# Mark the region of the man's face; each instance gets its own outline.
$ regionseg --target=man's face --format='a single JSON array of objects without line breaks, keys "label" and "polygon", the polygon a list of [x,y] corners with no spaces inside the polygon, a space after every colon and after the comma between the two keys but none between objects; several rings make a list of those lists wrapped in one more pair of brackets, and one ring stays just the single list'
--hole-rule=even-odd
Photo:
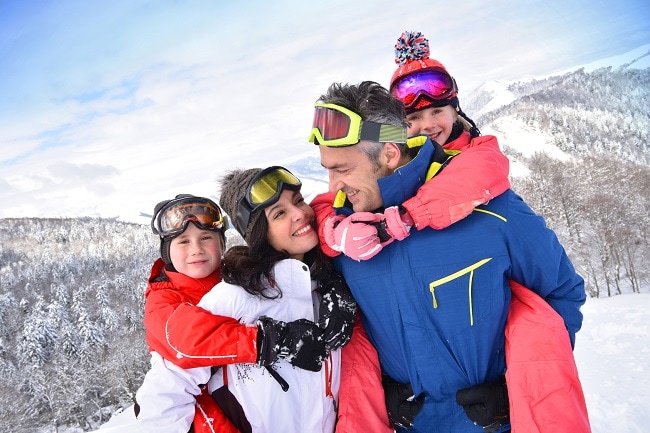
[{"label": "man's face", "polygon": [[331,192],[343,191],[351,203],[355,212],[365,211],[370,212],[382,207],[383,203],[378,185],[377,179],[392,174],[391,170],[386,167],[382,153],[379,158],[379,168],[376,167],[366,154],[359,150],[357,145],[345,147],[327,147],[320,144],[321,165],[328,170],[329,180],[329,188]]}]

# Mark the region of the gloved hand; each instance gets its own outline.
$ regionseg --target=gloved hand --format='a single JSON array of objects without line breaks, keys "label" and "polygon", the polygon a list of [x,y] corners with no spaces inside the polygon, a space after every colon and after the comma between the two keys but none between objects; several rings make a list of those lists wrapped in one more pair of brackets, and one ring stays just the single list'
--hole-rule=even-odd
[{"label": "gloved hand", "polygon": [[335,275],[321,285],[320,290],[322,297],[320,302],[318,324],[323,331],[322,336],[328,350],[335,350],[343,346],[348,343],[351,337],[356,315],[356,303],[351,293],[349,288],[341,276]]},{"label": "gloved hand", "polygon": [[322,330],[314,323],[305,319],[298,320],[286,323],[264,316],[258,319],[257,324],[258,328],[257,347],[258,354],[257,365],[271,365],[279,359],[285,359],[296,367],[311,371],[320,371],[323,360],[327,357],[328,353],[326,346],[322,338]]},{"label": "gloved hand", "polygon": [[385,394],[386,407],[390,421],[395,425],[407,429],[411,427],[415,418],[421,409],[424,401],[424,394],[415,397],[410,383],[403,384],[395,381],[388,375],[382,374],[382,382]]},{"label": "gloved hand", "polygon": [[399,241],[403,240],[409,235],[411,227],[414,225],[414,221],[404,208],[396,206],[393,206],[385,209],[383,214],[385,218],[386,230],[390,236]]},{"label": "gloved hand", "polygon": [[484,427],[484,432],[489,433],[496,431],[505,424],[509,422],[509,401],[506,384],[504,375],[499,380],[492,382],[477,385],[472,387],[459,390],[456,395],[456,400],[458,404],[462,406],[469,419],[475,423]]},{"label": "gloved hand", "polygon": [[325,237],[325,241],[333,250],[341,252],[347,256],[357,261],[370,259],[376,255],[382,248],[393,240],[392,238],[383,243],[379,239],[377,228],[374,224],[379,223],[384,219],[384,215],[367,212],[358,212],[342,219],[341,216],[332,217],[326,220],[323,232]]}]

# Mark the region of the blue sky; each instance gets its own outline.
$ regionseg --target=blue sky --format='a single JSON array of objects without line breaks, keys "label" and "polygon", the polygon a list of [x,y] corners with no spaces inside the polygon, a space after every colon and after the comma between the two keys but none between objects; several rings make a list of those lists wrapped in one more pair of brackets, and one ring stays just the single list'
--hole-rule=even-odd
[{"label": "blue sky", "polygon": [[306,141],[314,102],[333,81],[352,82],[370,79],[386,85],[395,68],[393,45],[403,30],[421,30],[431,42],[431,55],[445,64],[460,85],[460,98],[483,82],[544,75],[619,54],[650,43],[650,1],[473,1],[451,2],[424,0],[404,2],[377,0],[310,2],[301,1],[241,2],[161,0],[73,1],[0,1],[0,201],[0,217],[37,216],[115,216],[135,221],[140,211],[148,212],[156,202],[181,192],[216,196],[215,181],[225,169],[280,164],[318,153]]}]

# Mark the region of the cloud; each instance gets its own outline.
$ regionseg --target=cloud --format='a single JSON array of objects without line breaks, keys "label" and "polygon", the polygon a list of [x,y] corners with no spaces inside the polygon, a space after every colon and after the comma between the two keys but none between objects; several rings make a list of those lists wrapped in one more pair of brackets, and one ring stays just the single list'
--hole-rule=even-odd
[{"label": "cloud", "polygon": [[[215,181],[226,168],[289,164],[301,158],[318,158],[316,147],[307,143],[313,103],[333,81],[356,82],[367,79],[386,84],[395,69],[393,45],[403,30],[421,30],[431,41],[432,56],[442,61],[457,79],[462,95],[486,80],[519,78],[574,66],[573,61],[609,51],[613,54],[635,47],[635,41],[650,39],[650,24],[640,18],[649,15],[650,6],[640,1],[621,2],[608,1],[582,5],[556,1],[492,2],[488,8],[480,1],[434,4],[426,0],[414,0],[406,6],[389,0],[351,2],[342,0],[318,3],[293,0],[270,2],[159,1],[123,0],[93,4],[77,0],[50,3],[0,2],[0,199],[13,205],[0,208],[0,216],[122,215],[126,218],[149,211],[153,204],[181,192],[208,195],[216,193]],[[602,28],[619,35],[615,41]]]}]

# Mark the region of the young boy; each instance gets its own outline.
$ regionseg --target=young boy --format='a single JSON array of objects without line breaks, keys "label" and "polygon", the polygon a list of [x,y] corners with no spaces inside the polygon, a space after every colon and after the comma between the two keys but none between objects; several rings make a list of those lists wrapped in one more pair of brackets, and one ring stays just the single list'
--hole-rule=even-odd
[{"label": "young boy", "polygon": [[[292,363],[301,368],[300,361],[311,362],[309,348],[320,354],[320,350],[313,349],[319,344],[313,341],[282,354],[270,349],[270,342],[281,341],[290,332],[303,332],[308,325],[270,321],[263,326],[243,325],[233,318],[214,315],[196,306],[202,297],[221,280],[221,263],[225,242],[226,223],[219,207],[210,199],[188,195],[178,195],[173,199],[160,202],[155,208],[151,224],[153,232],[159,235],[161,243],[161,257],[153,264],[146,293],[144,319],[146,334],[152,357],[152,366],[170,362],[184,368],[203,367],[245,362],[268,366],[281,357],[294,356],[298,361]],[[166,414],[164,419],[150,406],[153,402],[137,398],[136,413],[142,423],[156,429],[158,433],[169,432],[180,433],[206,431],[237,432],[209,395],[203,394],[180,403],[184,405],[197,405],[193,426],[173,412]],[[147,379],[159,387],[170,383]],[[178,390],[168,389],[169,395],[178,395]],[[156,373],[153,367],[148,376]],[[314,330],[317,324],[310,324]],[[144,395],[139,391],[137,396]]]}]

